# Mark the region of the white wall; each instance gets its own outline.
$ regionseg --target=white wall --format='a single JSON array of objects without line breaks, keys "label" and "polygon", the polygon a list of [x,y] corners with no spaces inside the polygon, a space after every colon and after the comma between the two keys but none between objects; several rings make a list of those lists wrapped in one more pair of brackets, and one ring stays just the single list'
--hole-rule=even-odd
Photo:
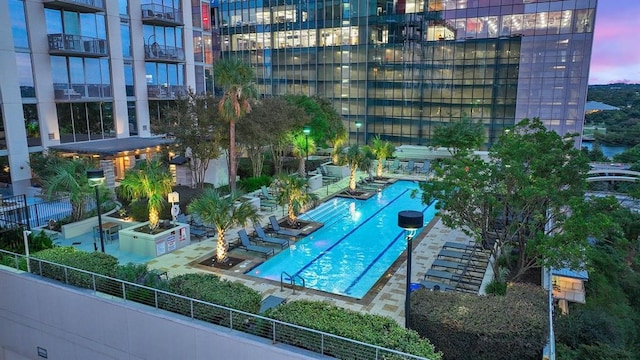
[{"label": "white wall", "polygon": [[126,302],[106,296],[98,297],[91,291],[69,287],[29,274],[9,270],[0,266],[0,360],[42,359],[37,355],[38,347],[46,350],[48,359],[56,360],[157,359],[187,359],[191,360],[220,359],[262,359],[266,360],[311,359],[327,358],[316,354],[310,353],[280,344],[274,345],[268,340],[197,321],[134,303]]}]

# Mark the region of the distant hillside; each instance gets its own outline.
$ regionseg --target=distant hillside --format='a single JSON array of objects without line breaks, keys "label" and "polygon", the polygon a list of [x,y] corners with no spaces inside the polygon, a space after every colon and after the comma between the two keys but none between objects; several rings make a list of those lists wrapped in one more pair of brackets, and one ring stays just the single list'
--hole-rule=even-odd
[{"label": "distant hillside", "polygon": [[621,84],[597,85],[590,85],[588,88],[587,101],[597,101],[621,108],[625,108],[629,106],[635,106],[640,108],[640,84],[627,84],[619,83]]},{"label": "distant hillside", "polygon": [[605,134],[595,133],[595,139],[599,142],[604,144],[634,146],[640,143],[640,84],[610,84],[608,85],[592,85],[588,87],[588,93],[587,97],[588,101],[596,101],[621,108],[619,111],[603,111],[587,114],[585,118],[586,125],[604,125],[607,129]]}]

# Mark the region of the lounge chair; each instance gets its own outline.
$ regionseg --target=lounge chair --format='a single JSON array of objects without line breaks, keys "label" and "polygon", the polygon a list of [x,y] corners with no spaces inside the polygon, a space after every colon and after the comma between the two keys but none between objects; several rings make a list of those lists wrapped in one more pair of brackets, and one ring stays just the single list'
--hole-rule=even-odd
[{"label": "lounge chair", "polygon": [[448,284],[444,284],[442,283],[425,280],[423,280],[422,282],[421,280],[421,285],[430,290],[435,291],[455,291],[455,287],[452,286]]},{"label": "lounge chair", "polygon": [[429,160],[424,160],[424,162],[420,170],[421,173],[427,174],[431,171],[430,170],[431,165]]},{"label": "lounge chair", "polygon": [[274,255],[275,251],[271,248],[255,245],[251,244],[250,240],[246,231],[243,229],[238,232],[239,238],[240,236],[241,243],[240,247],[244,248],[247,251],[252,251],[262,253],[266,258],[270,255]]},{"label": "lounge chair", "polygon": [[322,176],[323,183],[334,183],[340,180],[340,178],[335,176],[332,176],[328,175],[328,172],[325,166],[326,165],[322,165],[318,168]]},{"label": "lounge chair", "polygon": [[391,172],[395,173],[399,172],[400,168],[400,165],[399,160],[397,157],[389,166],[388,170]]},{"label": "lounge chair", "polygon": [[460,279],[460,275],[451,272],[440,270],[429,269],[425,274],[424,276],[424,280],[428,280],[428,278],[434,278],[440,280],[446,280],[454,282],[455,281],[459,281]]},{"label": "lounge chair", "polygon": [[281,235],[295,237],[299,236],[301,232],[296,230],[292,230],[284,229],[281,228],[276,217],[272,215],[269,218],[271,229],[275,234]]},{"label": "lounge chair", "polygon": [[261,188],[260,198],[276,202],[276,199],[269,191],[267,187],[263,185]]},{"label": "lounge chair", "polygon": [[404,170],[405,173],[410,173],[414,172],[415,168],[415,161],[413,160],[409,160]]},{"label": "lounge chair", "polygon": [[280,245],[282,249],[286,246],[288,247],[290,244],[288,240],[274,237],[267,236],[264,231],[262,227],[258,224],[254,223],[253,225],[255,230],[256,235],[259,241]]},{"label": "lounge chair", "polygon": [[439,259],[435,259],[432,264],[432,268],[436,267],[450,269],[456,270],[460,270],[464,268],[465,264],[463,264],[459,262],[450,261]]}]

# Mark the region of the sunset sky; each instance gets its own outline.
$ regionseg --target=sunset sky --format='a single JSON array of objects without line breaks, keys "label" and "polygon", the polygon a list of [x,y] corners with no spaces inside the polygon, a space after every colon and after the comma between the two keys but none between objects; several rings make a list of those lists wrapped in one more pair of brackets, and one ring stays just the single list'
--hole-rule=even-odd
[{"label": "sunset sky", "polygon": [[595,36],[591,61],[589,84],[605,84],[619,82],[640,83],[640,26],[640,0],[599,0],[596,15]]}]

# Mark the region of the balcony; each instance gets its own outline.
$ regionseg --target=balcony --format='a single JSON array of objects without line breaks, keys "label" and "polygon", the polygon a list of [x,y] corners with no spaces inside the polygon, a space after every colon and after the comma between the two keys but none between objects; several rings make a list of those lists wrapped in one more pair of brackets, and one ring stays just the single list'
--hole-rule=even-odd
[{"label": "balcony", "polygon": [[43,2],[45,8],[57,9],[61,9],[71,11],[75,11],[83,13],[105,12],[105,5],[103,0],[44,0]]},{"label": "balcony", "polygon": [[104,57],[108,56],[107,44],[106,40],[76,35],[60,34],[48,34],[49,48],[49,53],[52,55],[72,55],[88,57]]},{"label": "balcony", "polygon": [[98,99],[111,98],[112,94],[110,85],[100,84],[78,84],[54,83],[54,99],[62,101],[84,101]]},{"label": "balcony", "polygon": [[149,61],[158,62],[162,62],[175,63],[184,62],[185,60],[184,49],[171,46],[161,45],[155,42],[150,45],[145,45],[145,60]]},{"label": "balcony", "polygon": [[187,87],[183,85],[147,85],[148,91],[148,98],[158,100],[171,100],[176,99],[180,97],[186,96],[187,92]]},{"label": "balcony", "polygon": [[156,4],[141,4],[142,12],[142,20],[145,24],[165,26],[184,26],[182,12],[175,8]]}]

